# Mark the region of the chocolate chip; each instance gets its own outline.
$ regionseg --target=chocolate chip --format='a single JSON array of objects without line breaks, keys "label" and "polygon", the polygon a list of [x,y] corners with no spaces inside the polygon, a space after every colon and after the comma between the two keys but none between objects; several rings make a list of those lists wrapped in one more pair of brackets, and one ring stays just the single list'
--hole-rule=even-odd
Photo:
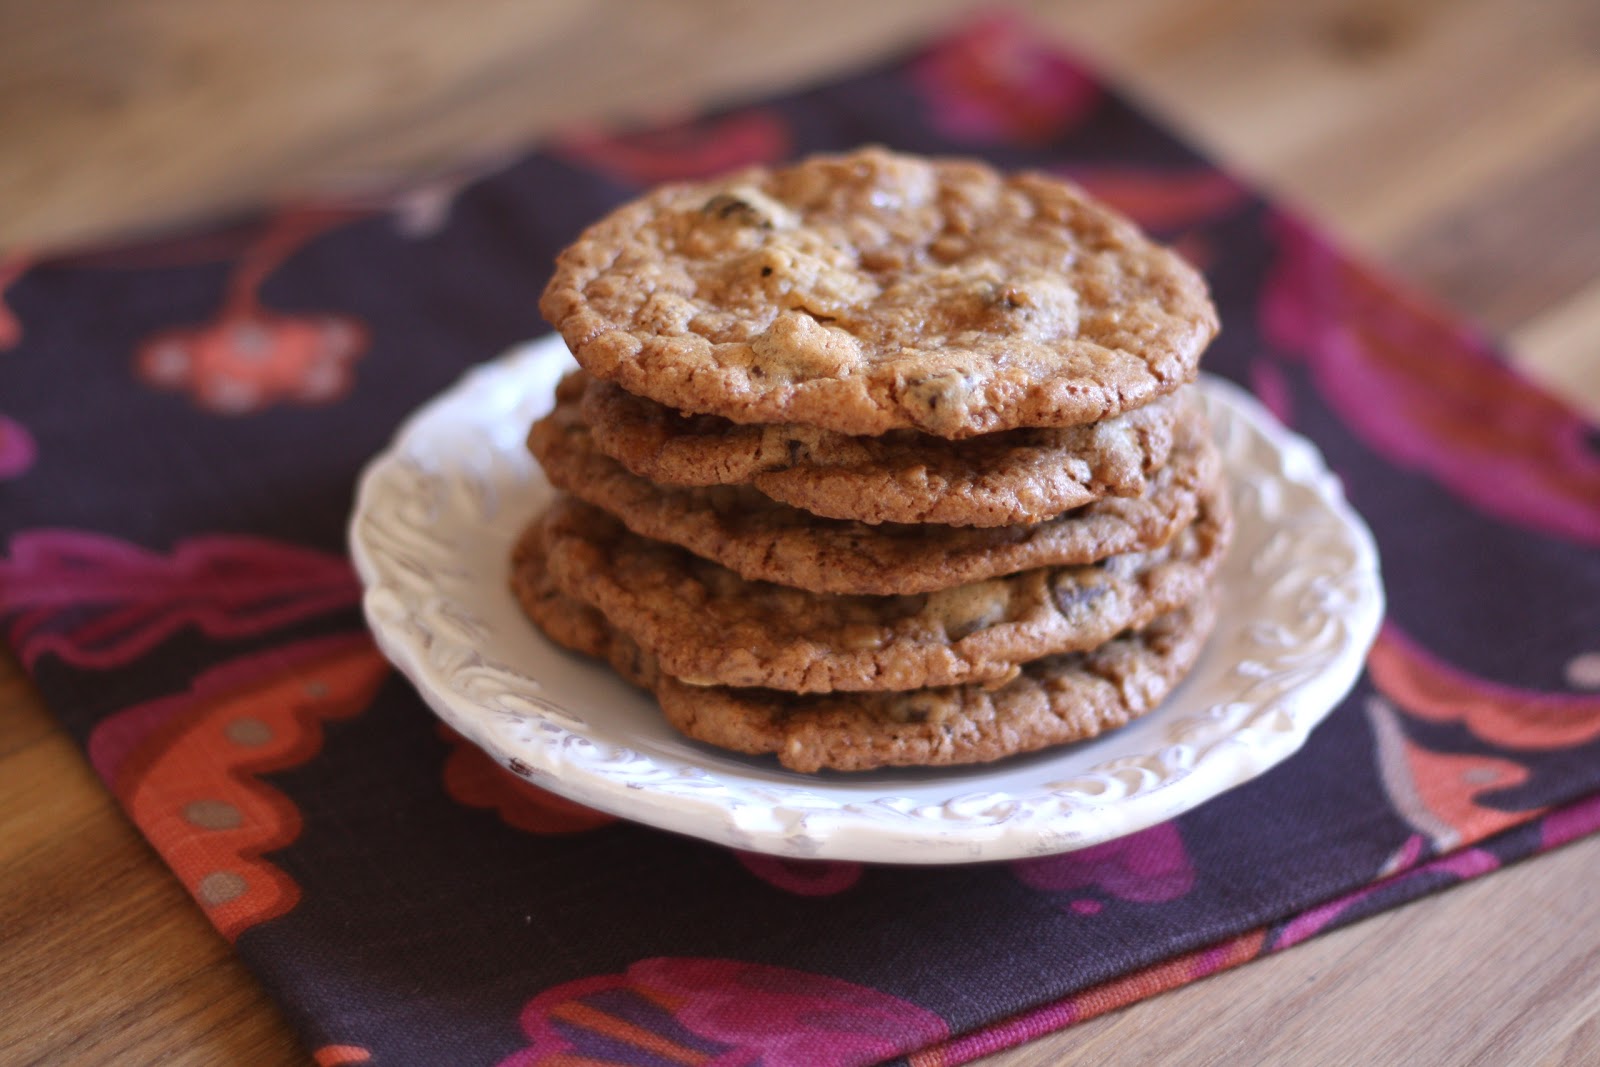
[{"label": "chocolate chip", "polygon": [[765,229],[772,229],[772,222],[758,208],[747,201],[727,193],[714,195],[703,207],[702,212],[709,216],[743,225],[758,226]]},{"label": "chocolate chip", "polygon": [[1106,585],[1096,582],[1089,583],[1067,579],[1057,582],[1052,589],[1052,597],[1056,606],[1061,613],[1068,616],[1089,606],[1107,593],[1109,589]]},{"label": "chocolate chip", "polygon": [[749,204],[728,194],[716,194],[702,208],[703,212],[723,218],[729,217],[736,212],[753,210]]},{"label": "chocolate chip", "polygon": [[923,723],[932,722],[941,723],[953,714],[954,708],[950,698],[930,693],[912,693],[897,698],[889,703],[887,708],[890,719],[902,723]]},{"label": "chocolate chip", "polygon": [[[952,370],[938,372],[907,382],[903,400],[910,406],[919,409],[927,415],[934,415],[942,406],[953,407],[959,412],[964,395],[970,390],[971,383],[961,372]],[[926,428],[938,431],[941,420],[934,417],[923,424]]]},{"label": "chocolate chip", "polygon": [[772,266],[763,266],[760,272],[763,277],[771,276],[774,272]]}]

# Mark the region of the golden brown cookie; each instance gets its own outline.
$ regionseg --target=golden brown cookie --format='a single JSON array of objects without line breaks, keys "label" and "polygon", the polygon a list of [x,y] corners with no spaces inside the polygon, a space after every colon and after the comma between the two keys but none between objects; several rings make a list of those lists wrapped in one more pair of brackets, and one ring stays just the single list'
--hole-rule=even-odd
[{"label": "golden brown cookie", "polygon": [[1164,398],[1115,418],[1081,426],[1017,429],[953,442],[914,430],[899,430],[875,437],[848,436],[812,426],[739,424],[714,416],[686,416],[600,380],[583,378],[579,404],[597,449],[641,477],[660,484],[682,486],[750,485],[769,497],[820,516],[871,523],[936,524],[991,527],[1039,522],[1106,496],[1137,496],[1146,490],[1150,475],[1168,462],[1178,398]]},{"label": "golden brown cookie", "polygon": [[672,546],[638,537],[604,512],[566,496],[557,500],[540,522],[549,575],[562,592],[599,610],[611,627],[630,636],[673,676],[696,685],[757,686],[797,692],[904,690],[975,682],[1001,684],[1014,676],[1022,663],[1053,654],[1087,649],[1189,603],[1212,578],[1229,541],[1230,523],[1223,495],[1213,489],[1202,496],[1199,517],[1160,549],[1116,555],[1093,565],[1036,569],[923,594],[894,596],[825,595],[741,578],[732,571]]},{"label": "golden brown cookie", "polygon": [[858,771],[887,766],[933,766],[978,763],[1093,737],[1153,710],[1194,665],[1214,620],[1213,591],[1205,588],[1181,610],[1154,620],[1142,630],[1121,634],[1091,651],[1054,656],[1025,664],[1016,678],[996,690],[973,685],[895,693],[837,693],[808,697],[767,689],[689,686],[661,672],[657,663],[627,636],[612,630],[597,611],[562,594],[548,578],[535,528],[517,549],[512,586],[528,615],[556,642],[588,655],[608,659],[625,678],[654,691],[668,722],[688,737],[745,754],[775,754],[783,765],[797,771]]},{"label": "golden brown cookie", "polygon": [[1154,475],[1143,497],[1103,499],[1045,522],[1032,525],[984,528],[889,524],[875,525],[825,519],[775,502],[748,487],[675,488],[659,486],[629,473],[595,448],[592,428],[579,412],[574,394],[583,388],[581,380],[563,381],[553,413],[533,426],[528,444],[553,484],[606,511],[643,537],[671,542],[733,570],[743,578],[777,583],[819,593],[890,594],[922,593],[1038,567],[1089,564],[1115,554],[1158,548],[1196,517],[1201,493],[1217,481],[1221,464],[1199,405],[1182,403],[1169,463]]},{"label": "golden brown cookie", "polygon": [[1147,239],[1135,225],[1063,180],[1032,173],[1004,176],[978,161],[924,159],[867,148],[840,156],[819,156],[776,170],[756,168],[709,182],[666,185],[602,218],[562,253],[539,306],[583,366],[598,377],[678,410],[717,415],[739,422],[806,424],[856,436],[910,427],[951,440],[1026,426],[1064,426],[1098,421],[1138,407],[1190,381],[1218,322],[1200,275],[1178,257]]}]

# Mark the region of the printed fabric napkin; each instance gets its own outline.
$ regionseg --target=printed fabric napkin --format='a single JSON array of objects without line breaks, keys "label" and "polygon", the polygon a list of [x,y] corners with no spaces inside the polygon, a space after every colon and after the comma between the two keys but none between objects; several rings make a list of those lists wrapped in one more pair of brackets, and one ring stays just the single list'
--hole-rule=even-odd
[{"label": "printed fabric napkin", "polygon": [[[1208,163],[1075,65],[1008,21],[979,21],[906,57],[825,86],[643,132],[572,132],[517,160],[399,194],[309,202],[166,241],[5,265],[0,286],[0,625],[10,645],[125,810],[299,1029],[319,1064],[682,1065],[956,1064],[1237,964],[1600,828],[1600,464],[1581,418],[1515,375],[1482,337],[1343,255],[1312,229]],[[618,821],[534,790],[443,729],[378,653],[364,628],[342,539],[355,475],[411,410],[475,364],[545,331],[535,306],[554,254],[584,223],[651,183],[867,142],[929,153],[962,153],[1072,176],[1205,268],[1226,324],[1205,365],[1247,386],[1289,425],[1318,442],[1381,543],[1390,610],[1363,679],[1299,754],[1270,773],[1168,824],[1082,853],[1017,862],[929,869],[779,862]]]}]

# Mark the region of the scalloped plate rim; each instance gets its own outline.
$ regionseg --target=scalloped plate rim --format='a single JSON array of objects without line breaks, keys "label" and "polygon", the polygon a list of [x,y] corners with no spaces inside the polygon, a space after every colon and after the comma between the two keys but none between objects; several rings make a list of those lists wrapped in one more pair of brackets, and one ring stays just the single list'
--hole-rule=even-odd
[{"label": "scalloped plate rim", "polygon": [[[883,777],[882,795],[865,804],[851,796],[826,799],[828,794],[875,780],[872,773],[816,779],[745,779],[738,769],[771,776],[767,762],[705,749],[699,759],[672,769],[672,791],[647,777],[628,778],[598,772],[578,758],[508,735],[508,723],[429,663],[426,647],[386,617],[386,598],[401,599],[363,524],[411,442],[442,427],[469,430],[487,423],[477,411],[463,418],[454,410],[479,392],[503,385],[527,399],[548,392],[570,358],[556,335],[548,335],[474,368],[403,420],[390,443],[362,470],[347,531],[352,560],[364,588],[363,610],[377,644],[439,717],[497,760],[543,788],[623,818],[733,847],[781,856],[914,864],[990,861],[1045,855],[1096,845],[1153,826],[1259,775],[1295,753],[1356,682],[1383,615],[1384,599],[1375,542],[1313,444],[1276,421],[1255,398],[1234,384],[1203,374],[1199,385],[1213,411],[1232,418],[1231,432],[1243,431],[1270,448],[1277,481],[1306,491],[1355,560],[1347,575],[1356,586],[1343,618],[1349,634],[1318,673],[1277,695],[1277,710],[1289,720],[1288,728],[1250,736],[1224,733],[1187,767],[1104,803],[1058,787],[1024,795],[993,793],[1001,813],[981,818],[895,813],[897,771]],[[936,780],[950,783],[944,810],[978,795],[997,772],[1033,760],[1043,785],[1061,776],[1047,773],[1052,754],[1036,754],[994,764],[938,770]],[[1138,722],[1177,715],[1170,701]],[[1070,749],[1082,749],[1133,730],[1131,726]],[[757,799],[773,791],[788,798],[783,804]],[[511,599],[505,588],[475,592]],[[664,770],[660,762],[641,757],[650,770]],[[748,794],[736,803],[729,790]]]}]

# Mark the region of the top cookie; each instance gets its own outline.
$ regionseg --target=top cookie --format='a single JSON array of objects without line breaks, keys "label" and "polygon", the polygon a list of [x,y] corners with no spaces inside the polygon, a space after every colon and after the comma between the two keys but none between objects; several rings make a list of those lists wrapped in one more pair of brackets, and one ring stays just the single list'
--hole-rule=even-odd
[{"label": "top cookie", "polygon": [[783,169],[750,169],[711,183],[666,185],[604,217],[561,254],[540,306],[585,369],[634,393],[681,410],[750,423],[804,423],[845,434],[872,435],[909,427],[953,440],[1023,426],[1065,426],[1097,421],[1137,407],[1190,381],[1218,322],[1201,277],[1177,256],[1145,238],[1135,225],[1064,181],[1031,172],[1007,177],[976,161],[923,159],[867,148],[847,155],[814,157]]}]

